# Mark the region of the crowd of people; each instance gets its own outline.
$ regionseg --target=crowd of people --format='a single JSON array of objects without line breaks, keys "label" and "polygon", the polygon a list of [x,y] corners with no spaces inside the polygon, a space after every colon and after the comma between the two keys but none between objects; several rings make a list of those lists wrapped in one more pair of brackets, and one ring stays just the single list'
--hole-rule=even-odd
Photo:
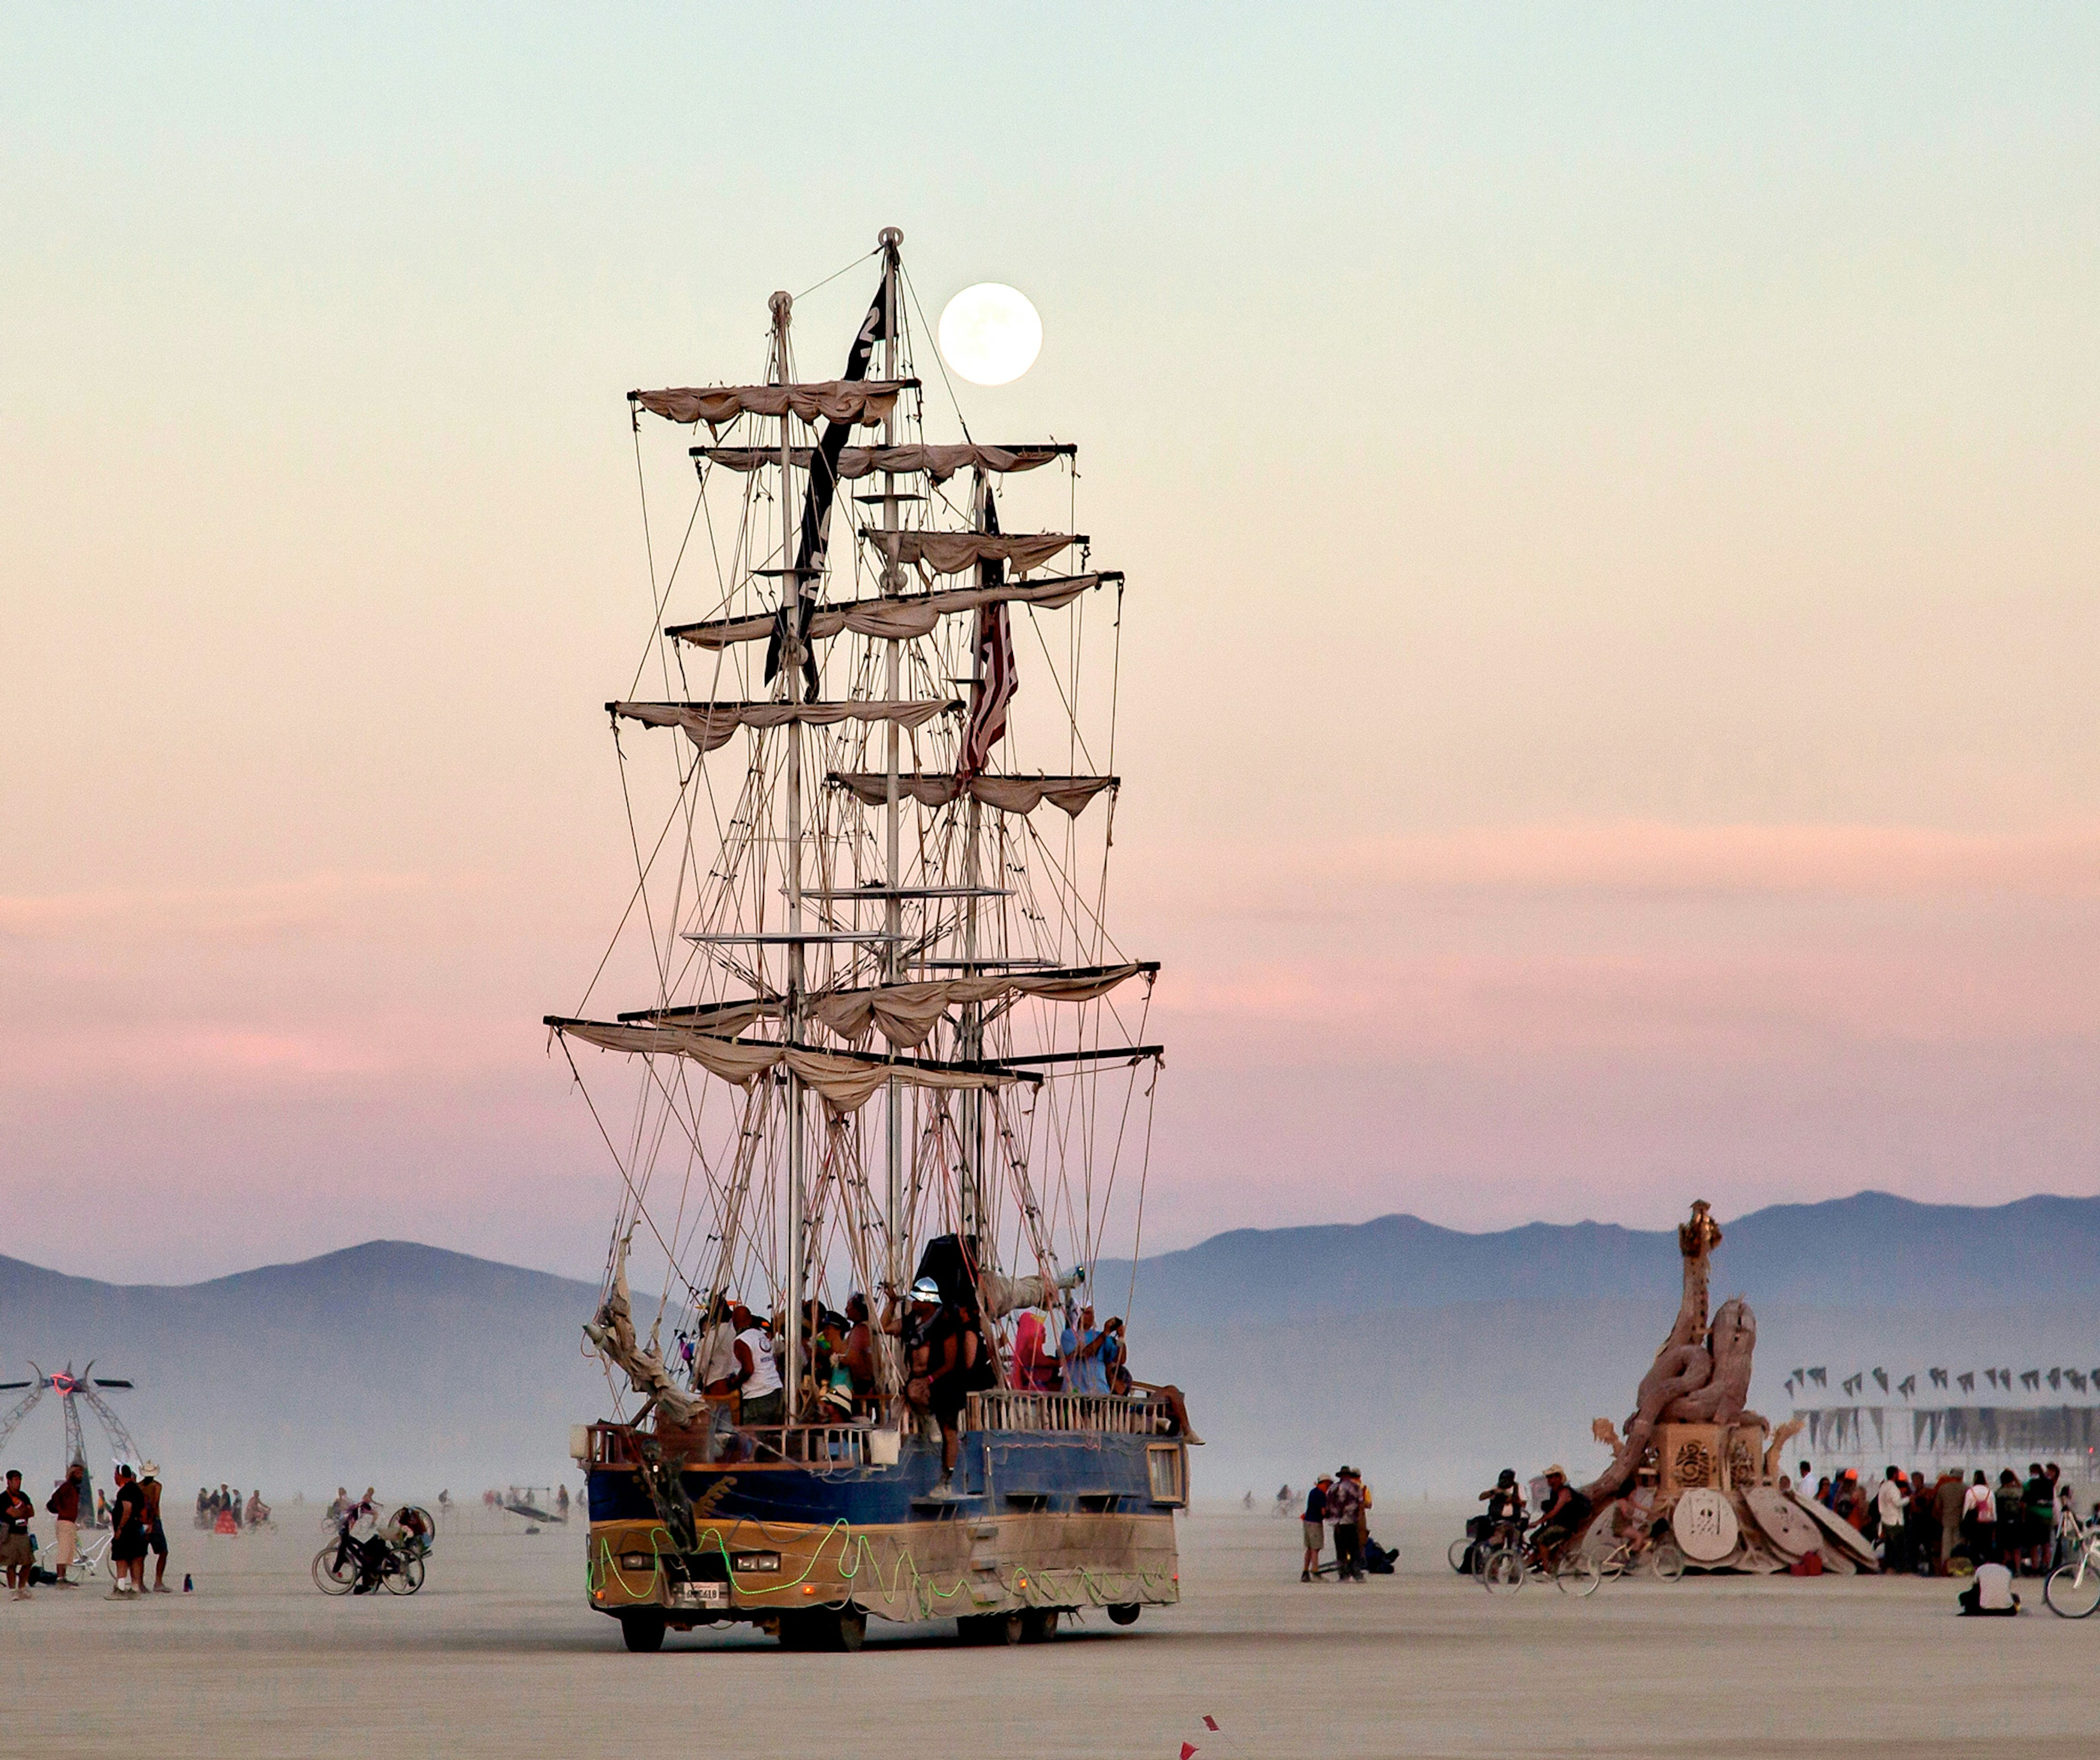
[{"label": "crowd of people", "polygon": [[1863,1483],[1856,1469],[1845,1469],[1818,1480],[1812,1494],[1807,1491],[1811,1463],[1802,1461],[1798,1489],[1854,1528],[1880,1551],[1883,1572],[1945,1575],[1997,1564],[2014,1575],[2044,1576],[2063,1561],[2077,1529],[2074,1493],[2057,1462],[2031,1462],[2024,1477],[2009,1467],[2001,1470],[1994,1485],[1986,1471],[1976,1469],[1967,1477],[1958,1469],[1904,1471],[1892,1464],[1873,1483]]},{"label": "crowd of people", "polygon": [[271,1508],[262,1500],[258,1489],[251,1490],[244,1500],[241,1493],[223,1483],[215,1491],[201,1486],[196,1498],[194,1522],[198,1529],[222,1533],[236,1533],[263,1527],[271,1521]]},{"label": "crowd of people", "polygon": [[[1138,1381],[1132,1374],[1127,1329],[1120,1316],[1097,1326],[1093,1308],[1066,1295],[1061,1326],[1054,1334],[1043,1313],[1030,1308],[1019,1314],[1009,1354],[973,1298],[975,1281],[964,1261],[955,1277],[921,1277],[901,1294],[884,1284],[884,1308],[878,1319],[867,1295],[854,1291],[840,1312],[814,1300],[805,1305],[801,1334],[798,1410],[806,1419],[842,1424],[876,1420],[880,1414],[880,1339],[895,1339],[902,1358],[905,1402],[942,1444],[942,1471],[933,1495],[948,1494],[958,1456],[962,1414],[970,1393],[1004,1387],[1019,1391],[1156,1399],[1168,1408],[1176,1433],[1196,1444],[1183,1396],[1176,1386]],[[693,1388],[719,1400],[734,1397],[739,1424],[762,1428],[784,1423],[789,1370],[783,1316],[757,1317],[744,1303],[725,1294],[716,1295],[696,1332],[677,1334],[676,1353]]]},{"label": "crowd of people", "polygon": [[[13,1600],[29,1600],[39,1584],[69,1590],[82,1585],[71,1573],[80,1559],[79,1530],[84,1526],[105,1526],[112,1530],[108,1556],[112,1583],[108,1599],[121,1600],[146,1592],[170,1593],[165,1580],[169,1548],[161,1511],[162,1489],[157,1464],[148,1460],[137,1471],[121,1462],[113,1471],[117,1494],[112,1503],[98,1496],[95,1512],[86,1511],[87,1475],[83,1462],[73,1462],[43,1506],[55,1523],[55,1544],[48,1568],[38,1560],[38,1538],[32,1530],[37,1506],[23,1488],[20,1470],[8,1470],[0,1498],[0,1555],[7,1591]],[[154,1581],[149,1592],[145,1577],[146,1560],[155,1560]],[[95,1522],[93,1513],[104,1514],[105,1520]]]}]

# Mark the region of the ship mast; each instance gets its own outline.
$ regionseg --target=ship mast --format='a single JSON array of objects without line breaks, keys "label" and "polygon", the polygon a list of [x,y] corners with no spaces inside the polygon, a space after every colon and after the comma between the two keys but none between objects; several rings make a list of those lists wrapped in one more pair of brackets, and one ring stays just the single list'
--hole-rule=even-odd
[{"label": "ship mast", "polygon": [[[806,1264],[805,1143],[801,1080],[792,1068],[787,1071],[785,1086],[789,1167],[788,1312],[784,1337],[787,1365],[784,1422],[792,1427],[797,1420]],[[792,1043],[801,1039],[801,1012],[805,982],[801,848],[801,722],[792,718],[787,725],[786,849],[789,936],[783,1036]],[[796,556],[792,509],[792,412],[784,408],[779,419],[781,557],[790,642],[800,634],[801,582]],[[778,384],[791,384],[788,339],[792,298],[781,290],[770,302],[774,324],[774,362]],[[801,701],[803,671],[799,654],[787,651],[783,668],[790,704]]]},{"label": "ship mast", "polygon": [[[886,889],[885,965],[885,981],[894,985],[902,980],[902,901],[900,898],[900,726],[893,720],[887,728],[885,885]],[[902,1170],[904,1119],[902,1086],[893,1078],[887,1084],[885,1097],[885,1278],[893,1291],[901,1286],[905,1273],[905,1216]],[[899,377],[898,302],[901,229],[889,227],[878,236],[884,258],[885,378],[893,382]],[[885,695],[892,703],[901,699],[901,641],[893,636],[885,642]],[[898,523],[898,499],[895,473],[883,473],[882,524],[885,532],[895,532]],[[904,575],[892,548],[887,548],[880,591],[892,598],[899,592]],[[884,419],[883,444],[896,444],[894,414]]]}]

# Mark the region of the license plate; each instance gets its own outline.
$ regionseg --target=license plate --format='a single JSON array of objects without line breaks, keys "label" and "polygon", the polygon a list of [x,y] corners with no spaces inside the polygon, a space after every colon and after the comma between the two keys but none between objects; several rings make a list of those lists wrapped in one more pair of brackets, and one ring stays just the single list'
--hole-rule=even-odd
[{"label": "license plate", "polygon": [[673,1592],[677,1605],[705,1608],[726,1608],[729,1604],[729,1587],[726,1582],[703,1581],[676,1585]]}]

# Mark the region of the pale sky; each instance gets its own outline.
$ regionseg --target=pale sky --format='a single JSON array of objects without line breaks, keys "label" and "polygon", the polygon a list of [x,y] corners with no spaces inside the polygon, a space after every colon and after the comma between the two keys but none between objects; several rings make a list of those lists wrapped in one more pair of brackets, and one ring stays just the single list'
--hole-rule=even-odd
[{"label": "pale sky", "polygon": [[[538,1024],[580,992],[632,876],[602,712],[651,627],[626,390],[743,376],[761,359],[766,293],[818,283],[895,223],[926,305],[982,279],[1026,290],[1046,329],[1037,368],[965,406],[979,432],[1079,439],[1096,561],[1128,570],[1117,827],[1124,945],[1167,962],[1152,1019],[1169,1045],[1146,1216],[1148,1249],[1235,1227],[1416,1213],[1468,1228],[1587,1216],[1658,1226],[1703,1195],[1723,1213],[1871,1187],[1963,1202],[2100,1189],[2100,15],[2077,7],[1052,8],[480,10],[360,7],[0,9],[0,584],[8,633],[0,713],[0,1251],[84,1274],[176,1281],[388,1234],[592,1276],[611,1207],[606,1157]],[[801,346],[840,357],[867,290],[862,269],[797,308]]]}]

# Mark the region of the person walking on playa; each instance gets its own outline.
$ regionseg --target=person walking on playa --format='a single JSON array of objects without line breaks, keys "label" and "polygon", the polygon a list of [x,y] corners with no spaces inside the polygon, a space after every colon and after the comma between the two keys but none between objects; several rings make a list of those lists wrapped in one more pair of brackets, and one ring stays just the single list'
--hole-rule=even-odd
[{"label": "person walking on playa", "polygon": [[9,1470],[5,1475],[5,1492],[0,1492],[0,1564],[4,1564],[6,1585],[16,1601],[31,1599],[31,1576],[33,1557],[29,1540],[29,1524],[35,1513],[33,1503],[23,1491],[20,1470]]},{"label": "person walking on playa", "polygon": [[86,1473],[85,1464],[77,1460],[68,1467],[67,1474],[47,1502],[46,1509],[55,1518],[56,1529],[54,1561],[55,1586],[70,1588],[78,1586],[66,1574],[77,1556],[77,1525]]},{"label": "person walking on playa", "polygon": [[1325,1546],[1325,1524],[1327,1511],[1327,1493],[1333,1482],[1331,1476],[1322,1474],[1308,1493],[1302,1520],[1304,1554],[1300,1582],[1312,1582]]}]

